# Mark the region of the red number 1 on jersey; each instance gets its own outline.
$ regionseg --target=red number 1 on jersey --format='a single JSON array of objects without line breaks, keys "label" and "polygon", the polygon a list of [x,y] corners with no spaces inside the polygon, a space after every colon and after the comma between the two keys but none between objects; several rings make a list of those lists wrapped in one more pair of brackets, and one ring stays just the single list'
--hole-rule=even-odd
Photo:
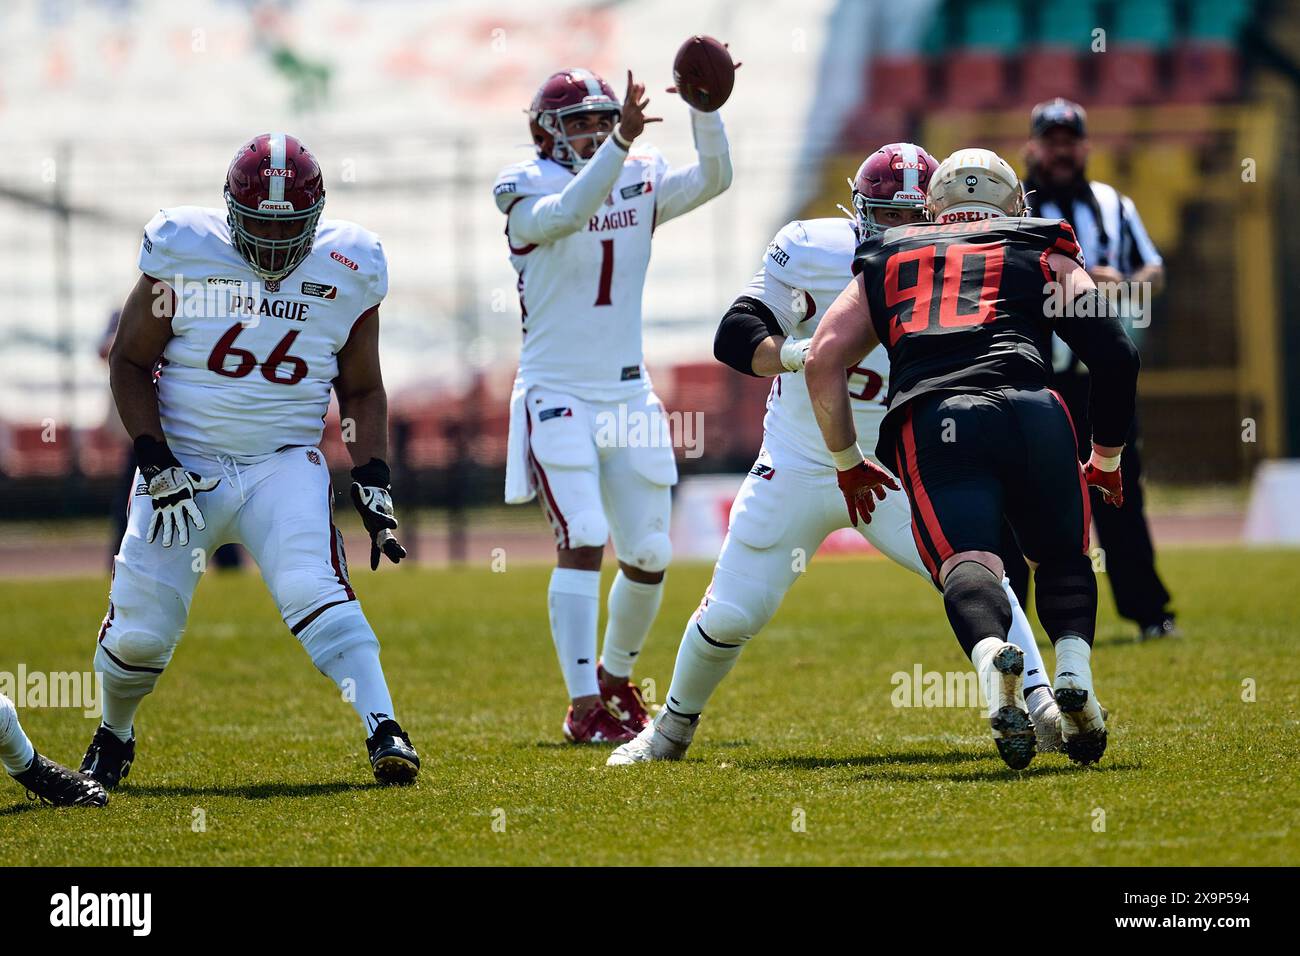
[{"label": "red number 1 on jersey", "polygon": [[602,261],[599,282],[598,294],[594,306],[607,306],[612,304],[611,290],[614,261],[614,239],[602,239],[601,243],[602,249]]}]

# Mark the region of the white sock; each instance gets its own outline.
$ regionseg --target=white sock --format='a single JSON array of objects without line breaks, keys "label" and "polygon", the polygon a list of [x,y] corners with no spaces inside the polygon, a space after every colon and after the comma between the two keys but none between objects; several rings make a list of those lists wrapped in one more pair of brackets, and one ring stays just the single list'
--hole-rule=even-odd
[{"label": "white sock", "polygon": [[1012,622],[1007,639],[1021,649],[1024,655],[1024,684],[1027,693],[1038,687],[1048,685],[1047,672],[1026,614],[1019,603],[1008,579],[1004,575],[1002,585],[1010,603],[1012,612]]},{"label": "white sock", "polygon": [[701,713],[714,691],[736,663],[743,645],[719,646],[705,639],[693,616],[688,624],[681,641],[667,698],[667,705],[679,714],[693,716]]},{"label": "white sock", "polygon": [[144,698],[152,691],[161,675],[152,671],[128,670],[121,666],[108,655],[102,645],[98,645],[94,659],[95,671],[102,675],[103,683],[101,725],[124,743],[132,740],[134,716]]},{"label": "white sock", "polygon": [[1058,681],[1062,673],[1072,673],[1078,676],[1086,688],[1092,690],[1090,662],[1092,647],[1081,637],[1063,637],[1055,643],[1056,662],[1055,675]]},{"label": "white sock", "polygon": [[558,567],[552,573],[548,590],[548,607],[553,640],[570,699],[599,695],[596,662],[600,572]]},{"label": "white sock", "polygon": [[998,681],[1001,675],[995,673],[992,666],[992,657],[1008,642],[996,637],[986,637],[977,642],[971,652],[971,660],[975,668],[980,687],[988,704],[988,716],[992,716],[997,698]]},{"label": "white sock", "polygon": [[376,643],[365,642],[329,655],[316,666],[344,691],[365,725],[368,736],[372,735],[379,723],[386,719],[396,719],[393,704],[380,661],[379,648]]},{"label": "white sock", "polygon": [[366,729],[367,736],[371,736],[379,723],[386,719],[396,719],[393,704],[380,661],[380,644],[357,602],[347,602],[326,609],[297,635],[318,670],[335,682],[348,702],[355,708]]},{"label": "white sock", "polygon": [[35,754],[33,746],[20,725],[15,707],[7,697],[0,695],[0,763],[9,774],[17,774],[29,769]]},{"label": "white sock", "polygon": [[606,672],[617,677],[629,677],[660,607],[663,593],[663,582],[652,584],[637,582],[626,577],[621,569],[617,573],[608,596],[608,617],[600,661]]}]

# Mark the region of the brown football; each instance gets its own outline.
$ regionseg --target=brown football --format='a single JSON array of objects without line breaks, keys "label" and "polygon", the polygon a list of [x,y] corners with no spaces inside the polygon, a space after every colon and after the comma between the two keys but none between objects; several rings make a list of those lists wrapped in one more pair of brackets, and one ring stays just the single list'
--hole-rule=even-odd
[{"label": "brown football", "polygon": [[720,42],[712,37],[697,35],[685,41],[677,51],[673,66],[674,83],[678,92],[689,105],[703,112],[714,112],[727,101],[733,89],[736,67],[727,48]]}]

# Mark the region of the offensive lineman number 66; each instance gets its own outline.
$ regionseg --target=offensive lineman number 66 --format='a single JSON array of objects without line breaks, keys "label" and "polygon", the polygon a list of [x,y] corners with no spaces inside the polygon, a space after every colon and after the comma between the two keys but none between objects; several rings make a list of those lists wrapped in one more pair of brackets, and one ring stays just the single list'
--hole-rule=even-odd
[{"label": "offensive lineman number 66", "polygon": [[[255,355],[248,350],[235,347],[233,343],[245,326],[241,323],[236,323],[229,328],[217,342],[208,358],[207,367],[217,374],[233,378],[241,378],[251,374],[254,368],[260,366],[262,376],[269,382],[276,384],[292,385],[302,380],[308,372],[307,363],[300,357],[288,353],[300,330],[290,330],[278,343],[264,362],[259,363]],[[288,378],[277,375],[277,368],[286,364],[290,366]],[[227,356],[235,357],[239,364],[232,368],[226,368],[224,363]]]}]

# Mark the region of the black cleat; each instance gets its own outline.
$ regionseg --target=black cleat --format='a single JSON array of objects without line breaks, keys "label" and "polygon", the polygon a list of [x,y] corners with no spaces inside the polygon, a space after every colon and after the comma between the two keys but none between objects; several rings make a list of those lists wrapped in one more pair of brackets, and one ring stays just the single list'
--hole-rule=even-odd
[{"label": "black cleat", "polygon": [[1090,703],[1097,708],[1096,714],[1089,714],[1089,692],[1083,688],[1061,688],[1056,690],[1056,699],[1062,714],[1063,726],[1068,723],[1073,733],[1064,734],[1063,747],[1071,761],[1083,765],[1097,763],[1105,753],[1108,739],[1105,721],[1108,712],[1094,701]]},{"label": "black cleat", "polygon": [[36,753],[29,768],[21,773],[12,775],[35,799],[55,807],[74,806],[104,807],[108,801],[107,791],[98,781],[86,775],[69,769],[41,755]]},{"label": "black cleat", "polygon": [[990,692],[994,699],[990,702],[996,709],[990,718],[990,724],[999,754],[1010,769],[1024,770],[1034,758],[1036,751],[1036,735],[1023,698],[1023,651],[1011,644],[1006,642],[992,659],[992,667],[995,674]]},{"label": "black cleat", "polygon": [[1165,638],[1182,638],[1182,632],[1177,626],[1172,616],[1168,616],[1157,622],[1139,628],[1138,642],[1143,642]]},{"label": "black cleat", "polygon": [[385,719],[378,724],[374,732],[366,743],[374,775],[380,783],[394,785],[406,785],[414,782],[419,772],[420,762],[417,752],[411,744],[409,736],[393,719]]},{"label": "black cleat", "polygon": [[80,772],[96,780],[107,790],[112,790],[128,775],[135,756],[135,737],[124,743],[109,730],[101,725],[97,730],[86,752],[80,768]]}]

